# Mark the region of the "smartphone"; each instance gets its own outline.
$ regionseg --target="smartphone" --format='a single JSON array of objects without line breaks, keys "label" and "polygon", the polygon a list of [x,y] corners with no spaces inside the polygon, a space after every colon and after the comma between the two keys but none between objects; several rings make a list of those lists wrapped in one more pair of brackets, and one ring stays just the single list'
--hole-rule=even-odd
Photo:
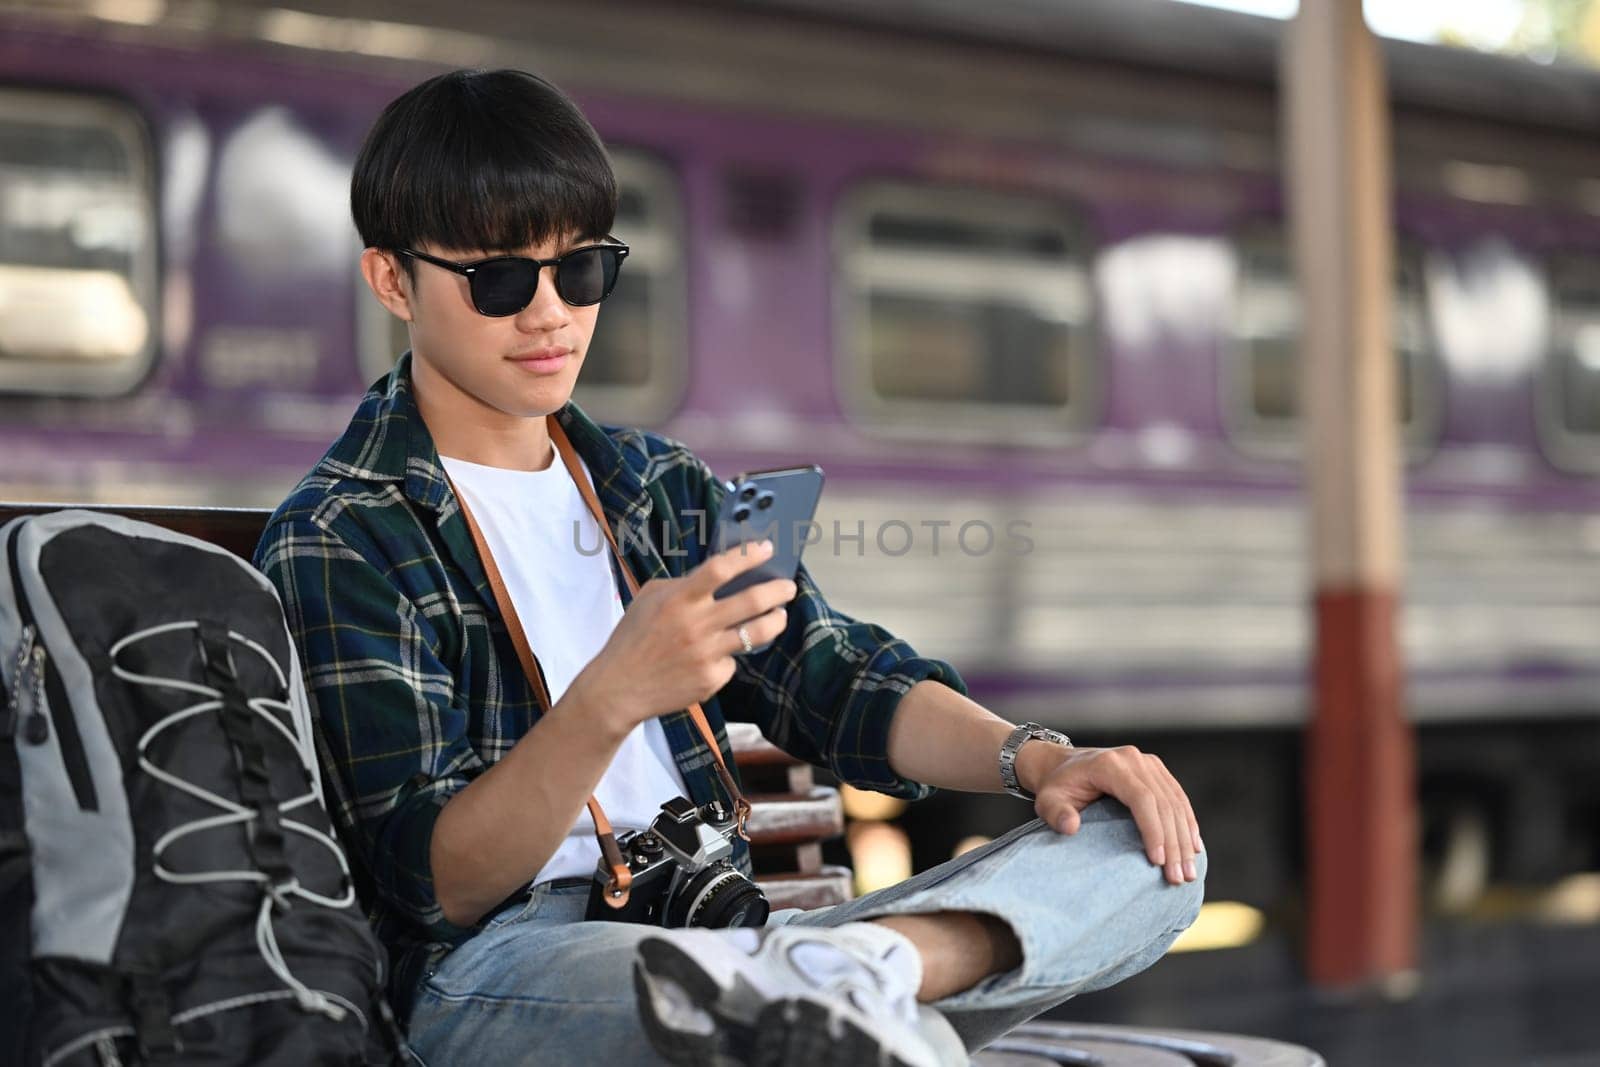
[{"label": "smartphone", "polygon": [[[772,555],[763,563],[732,578],[713,594],[721,600],[760,582],[782,578],[793,579],[797,571],[823,485],[823,471],[818,465],[747,472],[730,481],[712,532],[710,548],[714,554],[744,543],[770,539],[775,547]],[[764,651],[771,643],[754,646],[753,651]]]}]

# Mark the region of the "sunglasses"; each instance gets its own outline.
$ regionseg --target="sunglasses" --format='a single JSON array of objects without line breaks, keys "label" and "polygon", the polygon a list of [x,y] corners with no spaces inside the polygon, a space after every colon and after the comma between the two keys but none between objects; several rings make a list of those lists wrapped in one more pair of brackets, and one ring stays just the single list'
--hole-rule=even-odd
[{"label": "sunglasses", "polygon": [[494,257],[467,263],[457,263],[410,249],[396,249],[399,253],[462,275],[468,279],[471,298],[477,312],[489,317],[504,317],[516,314],[528,306],[536,292],[542,267],[555,266],[555,285],[558,295],[569,305],[577,307],[596,305],[609,296],[618,278],[621,264],[629,251],[627,244],[612,242],[575,248],[558,257],[547,259],[507,256]]}]

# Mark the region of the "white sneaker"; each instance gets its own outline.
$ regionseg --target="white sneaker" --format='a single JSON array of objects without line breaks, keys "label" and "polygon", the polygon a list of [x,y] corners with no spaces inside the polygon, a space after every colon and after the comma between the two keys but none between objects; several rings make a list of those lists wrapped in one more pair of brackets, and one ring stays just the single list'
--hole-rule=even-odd
[{"label": "white sneaker", "polygon": [[940,1056],[919,1031],[915,993],[921,981],[921,963],[914,949],[897,933],[872,923],[852,923],[832,928],[793,926],[724,930],[687,929],[665,930],[640,942],[633,972],[641,1018],[655,1050],[674,1064],[721,1067],[853,1067],[863,1064],[885,1067],[945,1067]]}]

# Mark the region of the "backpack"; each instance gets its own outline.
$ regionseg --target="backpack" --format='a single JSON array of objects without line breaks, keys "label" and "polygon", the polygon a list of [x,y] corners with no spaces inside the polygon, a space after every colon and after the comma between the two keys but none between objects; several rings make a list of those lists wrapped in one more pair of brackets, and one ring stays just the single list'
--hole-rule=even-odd
[{"label": "backpack", "polygon": [[0,882],[0,1063],[22,1067],[191,1062],[303,1066],[398,1063],[400,1038],[384,998],[384,955],[362,913],[323,801],[303,680],[275,591],[249,564],[216,546],[115,515],[65,511],[17,519],[0,528]]}]

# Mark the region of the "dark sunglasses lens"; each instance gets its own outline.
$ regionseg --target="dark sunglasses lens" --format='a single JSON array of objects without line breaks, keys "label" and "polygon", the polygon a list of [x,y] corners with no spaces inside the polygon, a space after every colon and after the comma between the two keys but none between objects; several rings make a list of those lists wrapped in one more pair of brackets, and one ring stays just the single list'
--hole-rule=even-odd
[{"label": "dark sunglasses lens", "polygon": [[621,259],[618,250],[609,248],[593,248],[578,251],[563,258],[557,270],[557,290],[564,300],[573,306],[585,306],[599,303],[609,295],[617,280]]},{"label": "dark sunglasses lens", "polygon": [[527,306],[534,296],[538,277],[537,268],[527,260],[506,259],[489,262],[478,266],[471,277],[471,288],[474,304],[481,313],[487,316],[502,317],[515,314]]}]

